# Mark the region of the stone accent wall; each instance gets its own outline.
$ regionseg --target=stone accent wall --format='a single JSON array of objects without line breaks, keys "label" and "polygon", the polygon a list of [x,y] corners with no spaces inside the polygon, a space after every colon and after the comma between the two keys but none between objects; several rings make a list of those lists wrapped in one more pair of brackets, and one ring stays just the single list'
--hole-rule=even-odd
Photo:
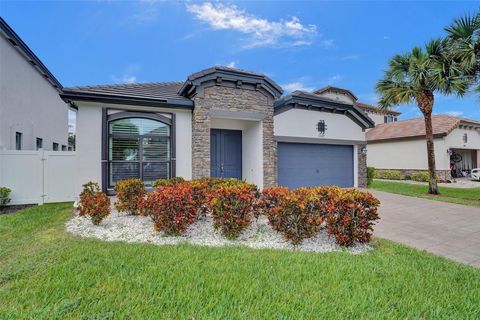
[{"label": "stone accent wall", "polygon": [[361,145],[357,145],[358,176],[358,187],[361,188],[366,188],[367,186],[368,179],[367,178],[367,155],[362,154],[362,148],[366,147],[366,143]]},{"label": "stone accent wall", "polygon": [[[406,179],[414,173],[423,172],[427,172],[428,170],[407,169],[399,169],[402,179]],[[452,179],[450,170],[436,170],[438,180],[450,180]]]},{"label": "stone accent wall", "polygon": [[194,96],[195,108],[193,112],[192,125],[192,172],[193,178],[210,177],[210,132],[211,124],[209,110],[213,108],[218,110],[239,111],[252,111],[264,113],[265,117],[262,121],[263,139],[263,172],[264,187],[270,187],[276,185],[276,144],[273,138],[273,98],[263,91],[244,88],[222,86],[218,85],[203,88],[203,94]]}]

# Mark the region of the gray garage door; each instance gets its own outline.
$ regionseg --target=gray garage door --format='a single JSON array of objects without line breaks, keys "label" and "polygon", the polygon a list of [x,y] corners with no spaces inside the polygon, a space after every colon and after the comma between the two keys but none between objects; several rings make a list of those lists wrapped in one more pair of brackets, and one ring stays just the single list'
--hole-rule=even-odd
[{"label": "gray garage door", "polygon": [[342,187],[352,187],[354,183],[353,172],[353,146],[316,144],[286,143],[278,143],[278,175],[279,185],[294,188],[305,186],[334,185]]}]

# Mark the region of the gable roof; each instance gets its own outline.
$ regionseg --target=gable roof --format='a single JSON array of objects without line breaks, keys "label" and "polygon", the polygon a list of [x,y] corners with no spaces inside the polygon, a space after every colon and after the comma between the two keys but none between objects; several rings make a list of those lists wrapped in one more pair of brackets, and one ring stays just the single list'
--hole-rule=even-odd
[{"label": "gable roof", "polygon": [[263,73],[255,72],[242,69],[222,66],[215,66],[192,74],[188,76],[182,87],[180,88],[179,93],[186,96],[189,96],[191,91],[197,86],[206,81],[219,79],[229,81],[239,81],[254,84],[259,84],[269,91],[272,96],[276,98],[280,97],[283,92],[283,89],[271,79]]},{"label": "gable roof", "polygon": [[274,102],[274,114],[279,114],[293,108],[299,108],[324,112],[328,112],[344,114],[364,129],[373,128],[375,124],[371,118],[355,105],[336,101],[317,95],[313,93],[297,90],[279,99]]},{"label": "gable roof", "polygon": [[[376,127],[367,132],[366,137],[368,141],[392,140],[410,138],[421,137],[425,137],[425,126],[423,118],[416,118],[414,119],[406,120],[377,125]],[[438,137],[447,135],[461,124],[474,126],[480,128],[480,121],[449,116],[447,115],[433,115],[432,120],[433,134]]]},{"label": "gable roof", "polygon": [[8,42],[21,53],[24,58],[58,91],[60,93],[63,87],[59,81],[55,77],[41,61],[25,43],[6,22],[3,18],[0,17],[0,30]]},{"label": "gable roof", "polygon": [[[319,95],[331,91],[337,91],[342,92],[350,96],[353,100],[355,105],[366,111],[370,111],[383,114],[395,115],[396,116],[400,115],[401,113],[396,111],[390,110],[381,110],[379,107],[369,104],[358,101],[358,99],[356,95],[351,91],[350,90],[334,86],[329,85],[329,86],[324,87],[317,90],[312,93]],[[324,98],[328,99],[327,97]]]},{"label": "gable roof", "polygon": [[355,101],[358,100],[357,96],[351,91],[350,90],[334,86],[329,85],[312,92],[315,94],[321,94],[330,91],[339,91],[351,96]]},{"label": "gable roof", "polygon": [[110,103],[136,104],[150,106],[164,106],[168,105],[182,107],[193,108],[193,101],[183,96],[178,93],[184,82],[156,82],[154,83],[138,83],[110,85],[88,86],[81,86],[64,88],[61,97],[65,99],[72,100],[96,101]]},{"label": "gable roof", "polygon": [[381,110],[381,108],[373,105],[357,101],[356,100],[355,105],[366,111],[370,111],[382,114],[388,115],[392,115],[396,116],[401,115],[401,112],[396,111],[392,110]]}]

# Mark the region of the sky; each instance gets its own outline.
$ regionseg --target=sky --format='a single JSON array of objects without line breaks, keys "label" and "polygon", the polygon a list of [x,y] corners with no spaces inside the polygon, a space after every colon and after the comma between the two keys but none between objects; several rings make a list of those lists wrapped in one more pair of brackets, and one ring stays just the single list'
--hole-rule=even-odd
[{"label": "sky", "polygon": [[[280,1],[209,2],[144,0],[136,1],[0,1],[0,14],[36,54],[64,86],[92,85],[143,82],[182,81],[190,74],[214,65],[231,66],[265,73],[288,92],[298,89],[310,91],[330,84],[352,90],[362,102],[376,104],[375,84],[381,78],[392,55],[406,53],[416,46],[421,46],[430,40],[444,35],[443,28],[451,23],[454,18],[475,12],[479,7],[478,2],[388,1]],[[461,98],[454,96],[436,96],[435,112],[480,120],[480,96],[472,94]],[[401,120],[421,116],[416,105],[404,105],[396,109],[402,113]]]}]

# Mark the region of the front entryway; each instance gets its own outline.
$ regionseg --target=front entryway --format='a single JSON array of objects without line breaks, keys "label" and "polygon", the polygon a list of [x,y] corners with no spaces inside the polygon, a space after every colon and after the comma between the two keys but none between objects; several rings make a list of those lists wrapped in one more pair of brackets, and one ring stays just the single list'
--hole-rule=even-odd
[{"label": "front entryway", "polygon": [[242,131],[238,130],[211,129],[210,139],[211,139],[210,147],[211,153],[211,177],[230,178],[235,178],[242,179]]}]

